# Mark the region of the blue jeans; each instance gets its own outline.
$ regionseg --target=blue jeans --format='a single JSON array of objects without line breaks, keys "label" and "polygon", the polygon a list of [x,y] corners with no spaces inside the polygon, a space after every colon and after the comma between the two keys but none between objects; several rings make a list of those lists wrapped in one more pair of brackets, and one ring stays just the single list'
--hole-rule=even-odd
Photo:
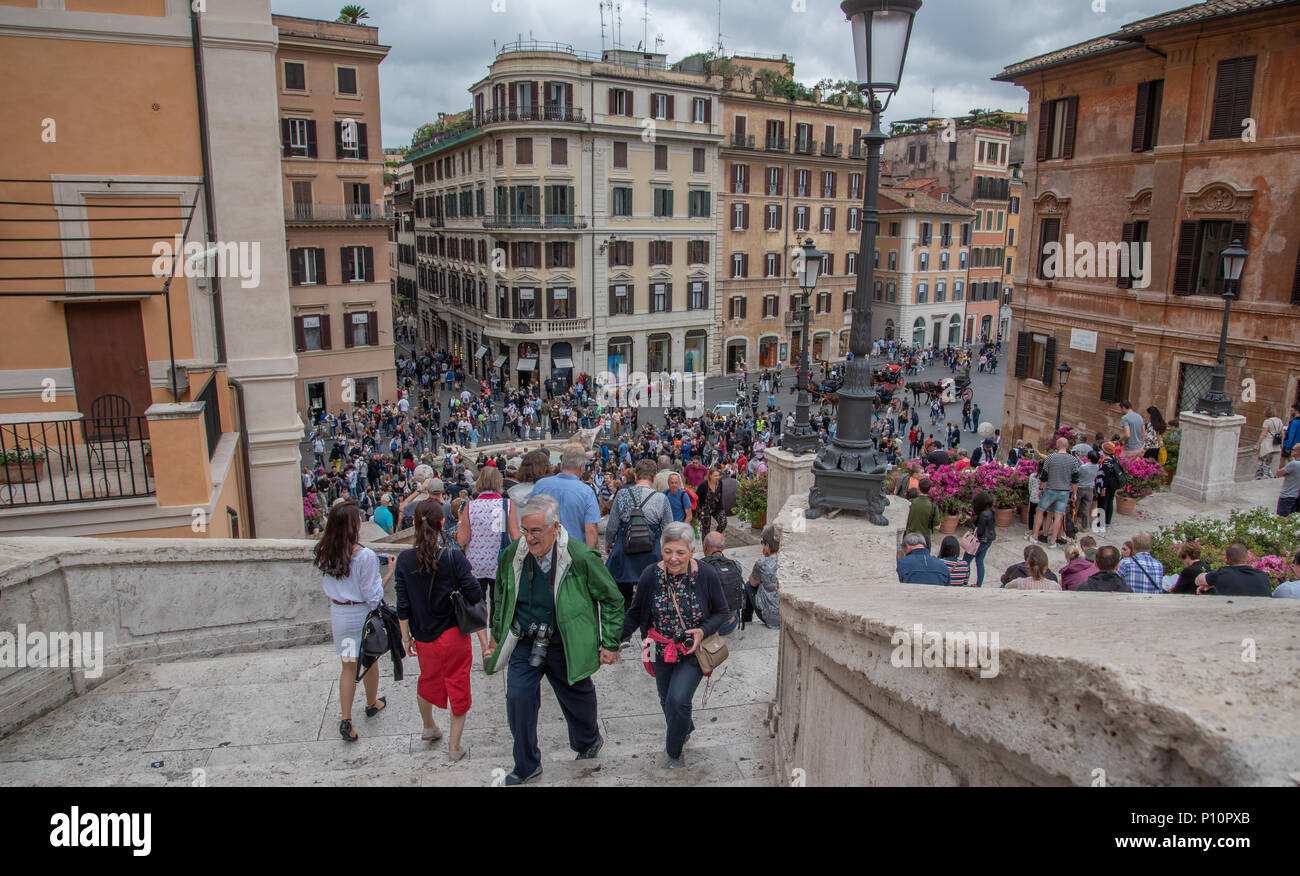
[{"label": "blue jeans", "polygon": [[570,748],[576,752],[583,752],[599,739],[596,692],[592,680],[587,678],[571,685],[567,682],[567,665],[562,642],[557,635],[552,638],[545,661],[539,668],[528,664],[533,640],[521,639],[510,656],[506,687],[507,718],[514,741],[513,752],[516,774],[521,778],[526,778],[534,773],[541,764],[541,755],[537,740],[537,722],[541,699],[540,684],[543,675],[549,681],[568,726]]},{"label": "blue jeans", "polygon": [[703,676],[697,661],[693,656],[687,656],[674,663],[667,663],[657,659],[654,664],[655,676],[660,702],[667,723],[666,751],[670,757],[680,758],[686,737],[695,729],[691,716],[693,696]]},{"label": "blue jeans", "polygon": [[993,542],[981,543],[980,548],[974,556],[977,572],[977,580],[976,587],[982,587],[985,575],[985,567],[984,560]]},{"label": "blue jeans", "polygon": [[728,635],[732,632],[739,626],[741,618],[741,612],[738,610],[731,614],[728,620],[719,628],[718,633],[724,636]]}]

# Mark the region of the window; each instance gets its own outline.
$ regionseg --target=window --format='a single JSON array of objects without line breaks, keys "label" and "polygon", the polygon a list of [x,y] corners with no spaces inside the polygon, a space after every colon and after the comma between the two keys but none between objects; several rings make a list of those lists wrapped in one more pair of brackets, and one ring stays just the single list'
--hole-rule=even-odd
[{"label": "window", "polygon": [[949,268],[950,255],[948,251],[942,251],[939,256],[939,270],[948,270]]},{"label": "window", "polygon": [[671,217],[673,214],[673,190],[668,188],[653,188],[654,202],[654,209],[653,214],[657,217]]},{"label": "window", "polygon": [[1213,114],[1208,139],[1234,139],[1242,136],[1243,122],[1250,115],[1256,60],[1254,56],[1223,60],[1218,63],[1213,103]]},{"label": "window", "polygon": [[694,148],[692,154],[692,173],[701,174],[706,173],[706,151],[702,148]]},{"label": "window", "polygon": [[613,167],[620,169],[628,169],[628,144],[624,141],[615,141],[613,144]]},{"label": "window", "polygon": [[878,302],[883,300],[883,281],[877,280],[874,285],[873,296],[873,300]]},{"label": "window", "polygon": [[848,223],[847,230],[851,232],[855,232],[860,230],[860,208],[853,207],[848,209]]},{"label": "window", "polygon": [[1153,149],[1157,144],[1163,92],[1163,79],[1139,83],[1136,98],[1131,150],[1135,152],[1141,152]]},{"label": "window", "polygon": [[337,93],[340,95],[358,95],[357,80],[357,72],[356,68],[346,67],[337,67]]},{"label": "window", "polygon": [[796,152],[807,153],[812,151],[811,132],[812,128],[811,124],[805,123],[797,123],[795,127]]},{"label": "window", "polygon": [[851,251],[846,254],[846,262],[845,273],[849,275],[855,275],[857,271],[857,262],[858,252]]},{"label": "window", "polygon": [[531,165],[533,162],[532,137],[519,137],[515,139],[515,151],[516,165]]},{"label": "window", "polygon": [[655,93],[651,95],[651,112],[654,119],[659,120],[672,120],[672,110],[673,98],[665,94]]},{"label": "window", "polygon": [[946,301],[946,280],[937,280],[935,286],[934,299],[935,303],[942,303]]},{"label": "window", "polygon": [[510,244],[511,258],[511,267],[518,268],[535,268],[540,267],[539,249],[540,245],[536,242],[518,242]]},{"label": "window", "polygon": [[1038,379],[1046,386],[1051,386],[1055,367],[1055,339],[1046,335],[1022,331],[1018,334],[1015,365],[1015,376],[1019,378]]},{"label": "window", "polygon": [[896,283],[893,281],[889,281],[886,285],[885,295],[886,293],[886,303],[892,303],[896,302]]},{"label": "window", "polygon": [[688,241],[688,264],[707,264],[709,261],[709,241],[705,240],[695,240],[693,241]]},{"label": "window", "polygon": [[305,64],[301,62],[290,62],[286,61],[284,64],[284,88],[287,90],[297,90],[302,91],[306,90],[305,79]]},{"label": "window", "polygon": [[[1047,263],[1048,259],[1047,250],[1048,243],[1054,243],[1059,241],[1061,219],[1057,218],[1043,218],[1041,222],[1040,247],[1038,273],[1039,279],[1053,279],[1056,273],[1054,268],[1049,276]],[[1052,262],[1056,265],[1057,259],[1053,257]]]},{"label": "window", "polygon": [[959,280],[954,281],[953,290],[953,295],[952,299],[955,303],[964,300],[964,282]]},{"label": "window", "polygon": [[947,247],[951,245],[952,241],[952,224],[947,222],[941,224],[940,246]]},{"label": "window", "polygon": [[778,231],[781,227],[781,219],[782,213],[781,206],[777,204],[768,204],[765,208],[765,229],[768,231]]},{"label": "window", "polygon": [[969,259],[969,255],[968,251],[964,250],[959,253],[959,264],[958,269],[963,271],[968,269]]},{"label": "window", "polygon": [[948,161],[952,162],[957,160],[957,143],[955,140],[949,143]]},{"label": "window", "polygon": [[916,302],[919,304],[924,304],[928,303],[929,291],[927,282],[922,281],[917,284]]},{"label": "window", "polygon": [[535,319],[540,318],[538,302],[535,288],[517,288],[516,293],[516,318],[523,319]]},{"label": "window", "polygon": [[1224,281],[1222,253],[1234,239],[1240,240],[1243,246],[1249,249],[1249,223],[1221,220],[1181,222],[1172,292],[1177,295],[1205,294],[1222,295]]},{"label": "window", "polygon": [[574,268],[575,250],[575,243],[546,243],[548,253],[547,264],[548,268]]},{"label": "window", "polygon": [[929,271],[929,253],[925,252],[920,252],[918,255],[918,271]]},{"label": "window", "polygon": [[1015,228],[1008,228],[1007,233],[1007,246],[1014,246],[1015,242]]},{"label": "window", "polygon": [[747,271],[747,254],[741,253],[733,253],[732,260],[732,278],[745,278],[748,276]]},{"label": "window", "polygon": [[654,148],[654,170],[660,172],[668,170],[668,149],[666,145],[657,144]]},{"label": "window", "polygon": [[848,197],[852,199],[859,199],[861,196],[861,184],[862,174],[858,173],[849,173],[849,186]]},{"label": "window", "polygon": [[923,246],[930,246],[932,239],[932,223],[928,222],[921,222],[919,228],[919,243]]},{"label": "window", "polygon": [[1005,215],[1004,211],[1000,210],[997,213],[997,217],[996,230],[1000,231],[1003,230]]},{"label": "window", "polygon": [[282,132],[283,152],[286,157],[317,157],[316,142],[316,124],[314,120],[297,118],[290,118],[281,120]]},{"label": "window", "polygon": [[373,265],[372,248],[365,246],[349,246],[341,248],[342,278],[344,282],[373,282]]},{"label": "window", "polygon": [[810,193],[809,171],[805,169],[801,169],[796,172],[796,188],[795,195],[798,197],[808,197]]},{"label": "window", "polygon": [[834,274],[834,256],[830,253],[823,253],[822,258],[821,276],[828,276]]},{"label": "window", "polygon": [[568,166],[567,156],[568,150],[566,138],[553,138],[550,139],[551,149],[550,164],[553,166]]},{"label": "window", "polygon": [[568,319],[573,317],[573,304],[571,287],[552,287],[548,290],[548,311],[547,318],[554,319]]},{"label": "window", "polygon": [[970,223],[963,223],[961,227],[960,246],[969,246],[971,242],[972,227]]},{"label": "window", "polygon": [[614,187],[612,190],[612,215],[628,217],[632,216],[632,195],[633,191],[631,187]]},{"label": "window", "polygon": [[747,165],[741,164],[734,164],[733,168],[732,193],[747,193]]},{"label": "window", "polygon": [[900,227],[898,222],[891,222],[889,225],[889,237],[898,237]]},{"label": "window", "polygon": [[609,311],[611,315],[632,314],[632,298],[631,287],[621,284],[610,286],[610,302]]},{"label": "window", "polygon": [[291,285],[311,285],[322,284],[326,283],[325,266],[325,250],[316,248],[298,248],[290,251]]},{"label": "window", "polygon": [[1012,196],[1010,199],[1009,215],[1018,215],[1020,211],[1020,196]]},{"label": "window", "polygon": [[650,265],[671,265],[672,261],[672,244],[668,241],[650,241]]},{"label": "window", "polygon": [[610,267],[630,267],[633,263],[633,246],[631,241],[618,241],[609,244],[610,262]]},{"label": "window", "polygon": [[762,316],[766,318],[779,316],[779,297],[775,295],[767,295],[763,297],[762,312]]},{"label": "window", "polygon": [[892,251],[888,253],[887,270],[892,271],[897,271],[898,255],[897,251]]},{"label": "window", "polygon": [[824,171],[822,182],[822,198],[836,198],[836,174],[832,171]]},{"label": "window", "polygon": [[765,256],[765,271],[764,276],[768,278],[773,278],[778,277],[780,273],[781,257],[779,253],[767,253]]},{"label": "window", "polygon": [[916,164],[916,144],[911,144],[908,149],[908,164]]},{"label": "window", "polygon": [[700,217],[708,217],[712,216],[710,191],[692,190],[688,194],[688,216],[693,218]]},{"label": "window", "polygon": [[854,290],[845,290],[842,295],[842,304],[841,311],[845,313],[849,312],[852,308],[852,301],[854,293]]},{"label": "window", "polygon": [[728,299],[728,319],[745,319],[747,314],[746,300],[743,296],[734,296]]},{"label": "window", "polygon": [[651,284],[650,308],[650,312],[667,312],[671,310],[671,284],[659,283]]},{"label": "window", "polygon": [[880,251],[878,250],[874,250],[873,257],[873,269],[879,269],[880,265]]},{"label": "window", "polygon": [[701,281],[689,281],[688,286],[687,309],[692,310],[705,309],[708,305],[708,286],[707,282]]},{"label": "window", "polygon": [[981,226],[982,222],[983,210],[976,210],[974,216],[974,230],[982,230]]},{"label": "window", "polygon": [[348,347],[378,345],[378,336],[377,313],[373,312],[361,312],[345,313],[344,317],[346,330],[345,340]]},{"label": "window", "polygon": [[711,99],[705,98],[693,98],[692,103],[692,121],[695,123],[711,123]]},{"label": "window", "polygon": [[[1146,277],[1145,266],[1142,261],[1144,247],[1140,245],[1149,240],[1149,221],[1131,222],[1122,225],[1121,240],[1129,255],[1128,273],[1124,274],[1122,259],[1117,267],[1117,287],[1122,288],[1132,288],[1134,277]],[[1099,254],[1098,271],[1103,270]],[[1133,247],[1134,242],[1139,246]],[[1133,259],[1138,260],[1135,265]]]},{"label": "window", "polygon": [[1013,265],[1014,257],[1008,256],[1006,259],[1006,265],[1004,273],[1008,275],[1013,274]]},{"label": "window", "polygon": [[1040,103],[1037,149],[1037,161],[1043,161],[1053,159],[1073,159],[1078,103],[1078,97],[1074,96]]},{"label": "window", "polygon": [[824,206],[821,210],[821,231],[833,231],[835,226],[834,217],[834,207]]},{"label": "window", "polygon": [[496,162],[496,166],[500,167],[504,167],[504,155],[505,151],[504,146],[504,140],[499,138],[494,141],[494,143]]},{"label": "window", "polygon": [[608,114],[628,117],[634,116],[634,107],[633,92],[629,90],[611,88],[608,92]]},{"label": "window", "polygon": [[808,230],[808,208],[805,206],[796,206],[794,212],[794,231],[804,232]]},{"label": "window", "polygon": [[832,293],[828,290],[818,291],[815,309],[815,313],[830,313],[831,309]]},{"label": "window", "polygon": [[981,140],[977,142],[977,161],[981,163],[985,162],[985,141]]},{"label": "window", "polygon": [[[1100,390],[1100,401],[1117,403],[1130,397],[1132,370],[1135,352],[1119,349],[1109,349],[1105,351],[1102,380]],[[1191,410],[1193,407],[1180,407],[1180,410]],[[1195,399],[1190,400],[1194,405]]]},{"label": "window", "polygon": [[747,203],[737,202],[733,204],[733,230],[746,230],[749,225],[748,216],[749,212]]},{"label": "window", "polygon": [[782,194],[782,168],[770,167],[767,170],[767,180],[766,191],[769,196],[778,196]]}]

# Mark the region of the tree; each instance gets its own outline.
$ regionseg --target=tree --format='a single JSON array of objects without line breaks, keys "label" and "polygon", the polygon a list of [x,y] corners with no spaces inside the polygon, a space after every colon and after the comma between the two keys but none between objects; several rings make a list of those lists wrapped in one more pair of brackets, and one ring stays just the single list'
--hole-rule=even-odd
[{"label": "tree", "polygon": [[368,12],[362,7],[355,5],[348,5],[341,8],[339,16],[336,21],[341,23],[358,24],[360,20],[369,18]]}]

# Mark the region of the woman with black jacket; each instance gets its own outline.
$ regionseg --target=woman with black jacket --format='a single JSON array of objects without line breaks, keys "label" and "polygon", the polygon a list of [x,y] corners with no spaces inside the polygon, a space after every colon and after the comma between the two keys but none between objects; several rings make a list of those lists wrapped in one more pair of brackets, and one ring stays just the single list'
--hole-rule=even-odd
[{"label": "woman with black jacket", "polygon": [[703,676],[695,652],[704,638],[718,631],[731,614],[718,576],[712,568],[694,560],[694,534],[691,525],[674,521],[666,526],[661,537],[662,561],[645,569],[638,582],[624,625],[623,640],[627,640],[634,629],[639,629],[643,639],[643,663],[655,679],[667,726],[666,747],[669,767],[683,767],[682,748],[694,728],[691,716],[693,696]]},{"label": "woman with black jacket", "polygon": [[414,507],[414,547],[398,555],[394,581],[398,617],[406,650],[420,661],[420,675],[417,686],[417,701],[424,727],[422,739],[432,742],[442,738],[442,732],[435,723],[432,708],[451,709],[449,762],[457,762],[469,753],[460,743],[471,701],[470,674],[473,658],[470,637],[460,632],[451,603],[451,593],[458,589],[468,604],[478,604],[485,596],[463,552],[446,548],[443,539],[443,510],[440,502],[425,499]]},{"label": "woman with black jacket", "polygon": [[984,559],[996,537],[996,524],[992,497],[987,491],[980,491],[975,494],[972,501],[972,516],[968,524],[974,529],[979,541],[979,549],[974,556],[977,570],[977,580],[976,587],[981,587],[985,576]]}]

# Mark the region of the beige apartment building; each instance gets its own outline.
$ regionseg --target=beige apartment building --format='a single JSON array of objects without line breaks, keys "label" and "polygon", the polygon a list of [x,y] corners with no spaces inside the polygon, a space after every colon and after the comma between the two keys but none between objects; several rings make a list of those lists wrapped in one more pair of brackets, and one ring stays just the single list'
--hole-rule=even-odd
[{"label": "beige apartment building", "polygon": [[396,383],[389,248],[392,216],[384,204],[384,155],[381,144],[379,66],[387,53],[374,27],[275,15],[272,19],[280,34],[275,73],[278,90],[284,218],[291,283],[292,336],[299,363],[296,396],[299,411],[333,410],[355,401],[395,398]]},{"label": "beige apartment building", "polygon": [[[766,94],[747,73],[727,80],[721,98],[726,136],[721,151],[725,177],[720,214],[722,240],[718,282],[723,373],[795,365],[802,350],[801,292],[792,273],[792,252],[810,237],[823,256],[822,277],[810,297],[811,362],[842,360],[847,354],[851,299],[856,280],[866,153],[860,137],[871,126],[865,110]],[[794,64],[788,60],[736,55],[729,60],[736,67],[791,76]]]},{"label": "beige apartment building", "polygon": [[720,347],[715,329],[717,147],[721,139],[717,92],[703,76],[669,70],[663,54],[609,50],[596,57],[558,44],[527,42],[503,46],[485,78],[469,87],[474,106],[463,123],[415,146],[407,158],[414,165],[417,283],[440,303],[433,335],[477,378],[498,372],[507,383],[520,385],[553,378],[562,389],[584,372],[658,371],[707,372],[717,365]]}]

